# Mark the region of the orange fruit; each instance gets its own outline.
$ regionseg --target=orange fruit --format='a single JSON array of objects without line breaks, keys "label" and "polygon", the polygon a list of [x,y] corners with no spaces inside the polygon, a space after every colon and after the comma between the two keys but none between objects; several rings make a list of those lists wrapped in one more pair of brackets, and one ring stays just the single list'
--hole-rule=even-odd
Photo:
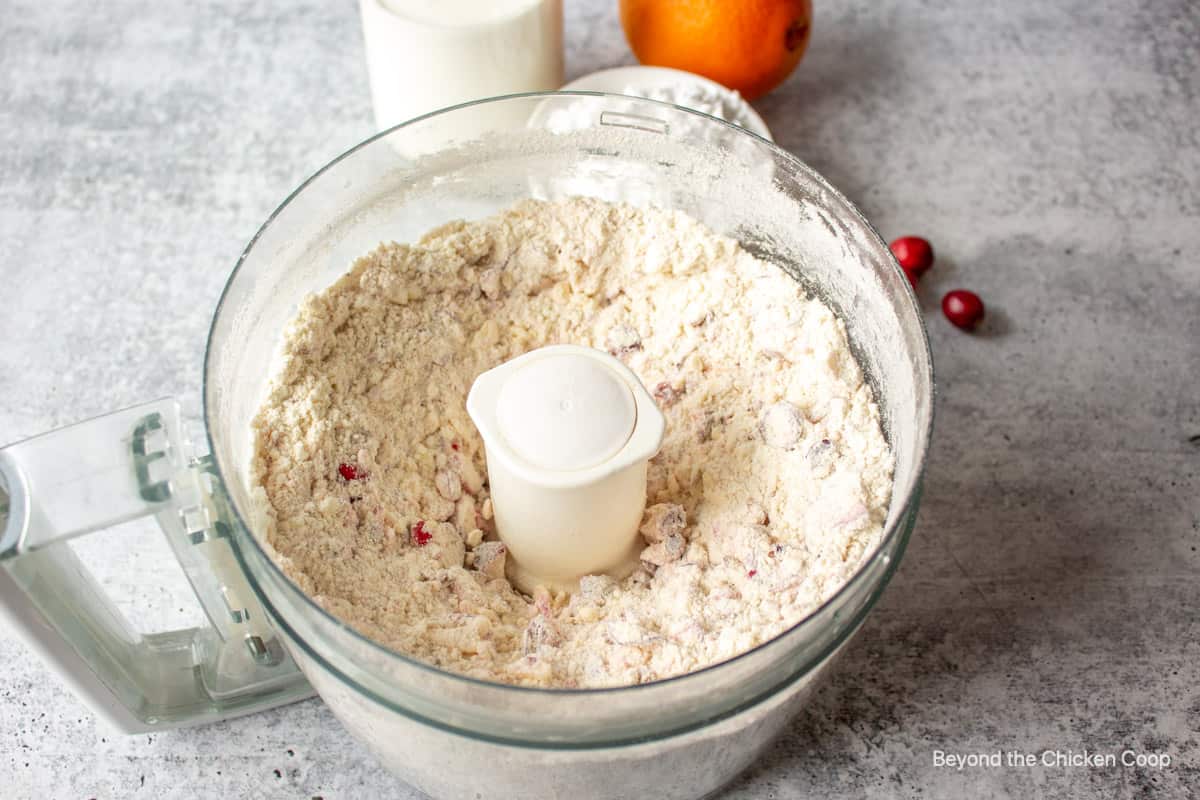
[{"label": "orange fruit", "polygon": [[812,10],[811,0],[620,0],[620,18],[628,41],[636,57],[644,64],[676,68],[700,74],[738,91],[747,99],[755,99],[777,86],[792,72],[803,56],[810,38]]}]

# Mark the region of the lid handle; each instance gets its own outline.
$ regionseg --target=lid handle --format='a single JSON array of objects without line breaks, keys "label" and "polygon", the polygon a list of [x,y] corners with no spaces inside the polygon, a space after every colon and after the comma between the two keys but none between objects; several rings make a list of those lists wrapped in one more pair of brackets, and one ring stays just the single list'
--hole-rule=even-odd
[{"label": "lid handle", "polygon": [[[307,698],[314,693],[285,650],[236,562],[229,540],[230,526],[227,500],[206,455],[196,455],[183,435],[178,402],[164,398],[0,448],[0,613],[90,709],[110,726],[128,733],[215,721]],[[207,624],[194,628],[142,635],[128,623],[66,541],[122,522],[154,514],[207,614]]]}]

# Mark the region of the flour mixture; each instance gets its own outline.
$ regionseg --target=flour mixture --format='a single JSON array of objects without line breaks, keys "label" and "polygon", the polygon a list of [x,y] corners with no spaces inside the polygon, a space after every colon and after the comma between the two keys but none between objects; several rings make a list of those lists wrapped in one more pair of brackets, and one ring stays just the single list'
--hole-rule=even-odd
[{"label": "flour mixture", "polygon": [[[838,319],[787,275],[679,213],[574,199],[551,203],[527,201],[494,218],[439,227],[414,245],[385,244],[363,257],[331,288],[308,299],[287,334],[282,367],[256,421],[255,481],[268,542],[287,573],[325,609],[390,648],[452,671],[505,683],[567,687],[630,685],[691,671],[742,653],[794,625],[842,586],[880,539],[890,497],[893,459],[881,430],[877,408]],[[667,438],[650,467],[641,567],[627,579],[586,576],[575,594],[519,593],[505,579],[506,552],[494,532],[482,443],[465,411],[465,397],[476,375],[526,351],[560,342],[603,348],[626,363],[654,395],[667,418]]]}]

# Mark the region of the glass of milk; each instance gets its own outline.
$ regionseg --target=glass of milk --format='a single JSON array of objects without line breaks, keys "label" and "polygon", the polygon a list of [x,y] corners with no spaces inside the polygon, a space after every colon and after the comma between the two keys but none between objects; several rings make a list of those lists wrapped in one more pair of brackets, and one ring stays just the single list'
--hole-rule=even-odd
[{"label": "glass of milk", "polygon": [[[360,0],[369,78],[376,123],[380,131],[434,110],[464,102],[512,93],[558,89],[563,83],[562,0]],[[497,120],[497,128],[517,121]]]}]

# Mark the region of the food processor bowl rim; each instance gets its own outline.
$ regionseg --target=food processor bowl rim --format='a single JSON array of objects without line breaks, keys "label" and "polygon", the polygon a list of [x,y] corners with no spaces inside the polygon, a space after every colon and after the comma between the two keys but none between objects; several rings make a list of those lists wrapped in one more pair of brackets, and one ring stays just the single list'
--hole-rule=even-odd
[{"label": "food processor bowl rim", "polygon": [[[214,310],[205,347],[202,401],[205,434],[216,474],[223,484],[226,480],[220,452],[214,443],[208,380],[215,330],[232,286],[254,246],[289,205],[317,179],[354,154],[398,130],[432,118],[471,107],[511,101],[563,97],[595,97],[669,108],[727,127],[738,134],[750,136],[782,156],[841,203],[883,246],[904,286],[911,313],[917,321],[921,333],[931,397],[924,415],[925,435],[918,443],[917,465],[899,509],[874,550],[836,592],[793,625],[747,651],[700,669],[640,684],[610,687],[572,688],[527,686],[491,681],[438,668],[367,637],[319,605],[274,560],[253,533],[231,493],[230,502],[237,523],[270,570],[321,617],[369,647],[424,671],[470,685],[550,696],[573,696],[610,695],[693,680],[746,658],[786,636],[835,603],[855,584],[893,538],[911,531],[915,525],[904,525],[918,498],[932,440],[935,390],[933,360],[927,329],[914,292],[884,240],[858,207],[808,164],[770,140],[720,118],[667,102],[612,93],[574,90],[516,93],[469,101],[433,111],[380,131],[356,144],[327,163],[298,185],[270,214],[243,249],[224,286]],[[864,610],[864,616],[889,583],[897,565],[893,564],[884,574]],[[264,600],[266,594],[239,552],[238,558],[252,587]],[[808,672],[819,659],[806,663],[800,672]],[[906,541],[901,541],[897,557],[902,555]]]}]

